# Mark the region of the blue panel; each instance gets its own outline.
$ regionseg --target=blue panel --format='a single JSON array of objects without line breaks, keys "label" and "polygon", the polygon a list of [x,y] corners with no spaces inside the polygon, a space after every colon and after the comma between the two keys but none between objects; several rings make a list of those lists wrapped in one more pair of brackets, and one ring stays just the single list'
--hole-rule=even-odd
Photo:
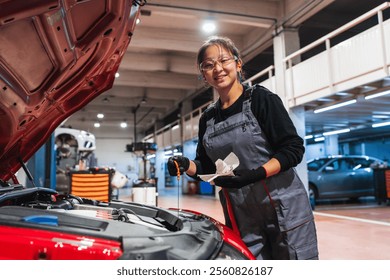
[{"label": "blue panel", "polygon": [[202,182],[204,181],[200,182],[200,194],[208,195],[212,195],[214,193],[213,191],[213,187],[210,183],[206,182]]},{"label": "blue panel", "polygon": [[56,160],[55,141],[55,137],[53,132],[50,139],[50,152],[51,150],[50,157],[50,166],[47,168],[50,168],[50,173],[49,184],[51,185],[48,187],[54,190],[56,189]]},{"label": "blue panel", "polygon": [[54,226],[58,226],[58,218],[57,216],[49,215],[31,215],[33,216],[28,216],[23,218],[24,221],[37,224],[49,225]]}]

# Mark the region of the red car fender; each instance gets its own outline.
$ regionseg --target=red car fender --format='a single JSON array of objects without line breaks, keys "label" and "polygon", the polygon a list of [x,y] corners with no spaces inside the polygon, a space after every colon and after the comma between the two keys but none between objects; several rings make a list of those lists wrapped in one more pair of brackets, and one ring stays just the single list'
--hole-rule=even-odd
[{"label": "red car fender", "polygon": [[37,229],[4,226],[0,226],[0,255],[0,259],[7,260],[32,260],[36,259],[59,260],[114,260],[119,258],[122,254],[121,243],[116,241],[92,237],[64,233]]}]

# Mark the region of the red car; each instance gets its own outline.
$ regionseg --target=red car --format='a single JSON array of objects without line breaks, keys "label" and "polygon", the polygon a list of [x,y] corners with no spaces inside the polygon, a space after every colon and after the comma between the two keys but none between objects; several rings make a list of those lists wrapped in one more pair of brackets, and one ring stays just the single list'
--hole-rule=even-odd
[{"label": "red car", "polygon": [[25,163],[49,138],[53,132],[66,118],[113,85],[114,76],[134,32],[136,19],[145,2],[124,0],[56,1],[43,0],[39,1],[12,0],[0,2],[0,199],[0,259],[71,259],[248,259],[254,258],[240,239],[228,228],[209,217],[194,212],[163,209],[140,204],[115,201],[105,202],[88,199],[67,194],[59,194],[54,190],[44,187],[26,187],[18,183],[16,172],[23,167],[29,176]]}]

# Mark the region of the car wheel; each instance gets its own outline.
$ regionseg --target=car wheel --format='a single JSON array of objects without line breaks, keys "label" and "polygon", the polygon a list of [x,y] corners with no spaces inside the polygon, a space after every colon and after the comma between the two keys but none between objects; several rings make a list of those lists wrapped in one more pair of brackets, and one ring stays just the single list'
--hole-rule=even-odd
[{"label": "car wheel", "polygon": [[315,204],[318,194],[317,196],[317,191],[315,187],[311,184],[309,184],[309,199],[311,206],[312,210],[316,209],[315,208]]}]

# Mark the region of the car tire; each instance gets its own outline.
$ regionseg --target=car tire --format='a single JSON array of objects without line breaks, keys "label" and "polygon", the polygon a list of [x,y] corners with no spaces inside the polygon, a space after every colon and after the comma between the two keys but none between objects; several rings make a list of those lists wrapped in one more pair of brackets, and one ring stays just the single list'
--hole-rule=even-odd
[{"label": "car tire", "polygon": [[316,188],[311,184],[309,184],[309,191],[308,189],[309,195],[309,199],[312,210],[315,210],[315,206],[316,202],[318,196]]}]

